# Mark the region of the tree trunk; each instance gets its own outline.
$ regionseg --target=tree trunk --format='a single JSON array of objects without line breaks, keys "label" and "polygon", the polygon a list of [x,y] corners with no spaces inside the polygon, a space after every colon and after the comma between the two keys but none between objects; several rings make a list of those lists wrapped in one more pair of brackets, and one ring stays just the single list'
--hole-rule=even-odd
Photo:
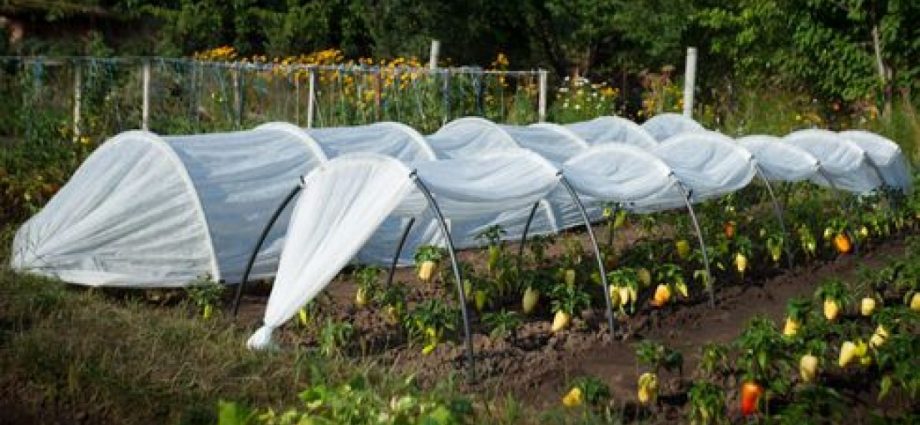
[{"label": "tree trunk", "polygon": [[880,80],[883,88],[884,104],[882,113],[883,117],[889,117],[891,110],[891,102],[890,71],[886,67],[882,58],[882,49],[880,42],[878,24],[875,23],[871,31],[873,47]]}]

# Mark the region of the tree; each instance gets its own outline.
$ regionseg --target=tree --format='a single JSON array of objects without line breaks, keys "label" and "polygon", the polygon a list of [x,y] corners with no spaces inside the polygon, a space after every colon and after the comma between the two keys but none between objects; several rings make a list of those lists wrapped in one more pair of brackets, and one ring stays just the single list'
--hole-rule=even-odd
[{"label": "tree", "polygon": [[711,31],[711,52],[723,56],[733,65],[734,75],[751,84],[762,83],[766,85],[780,83],[791,88],[805,88],[820,97],[853,101],[865,98],[892,84],[908,90],[917,84],[917,76],[920,69],[917,59],[920,52],[920,34],[915,23],[920,17],[920,6],[915,2],[899,0],[740,0],[729,4],[704,8],[694,17],[701,28]]}]

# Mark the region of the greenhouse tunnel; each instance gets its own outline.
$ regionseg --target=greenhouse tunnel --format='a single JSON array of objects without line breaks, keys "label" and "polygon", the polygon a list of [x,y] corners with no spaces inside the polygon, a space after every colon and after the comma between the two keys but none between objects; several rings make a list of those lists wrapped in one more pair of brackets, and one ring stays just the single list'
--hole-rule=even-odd
[{"label": "greenhouse tunnel", "polygon": [[[730,193],[747,185],[756,174],[766,181],[799,181],[804,179],[845,192],[866,193],[885,185],[911,191],[907,162],[895,143],[873,133],[802,130],[780,138],[753,136],[735,140],[702,127],[674,114],[657,117],[640,126],[618,117],[605,117],[571,125],[539,124],[512,127],[473,117],[454,120],[427,138],[399,122],[324,129],[302,129],[287,123],[271,123],[245,131],[184,136],[161,136],[135,130],[112,137],[92,154],[57,195],[16,233],[11,261],[13,268],[56,277],[72,283],[97,286],[154,287],[184,286],[207,278],[233,284],[241,281],[250,259],[253,280],[276,276],[292,211],[282,208],[272,226],[265,228],[276,209],[302,178],[337,157],[370,152],[392,158],[409,170],[446,167],[454,160],[471,161],[481,157],[525,150],[541,158],[550,169],[561,170],[584,204],[589,221],[597,222],[604,201],[637,213],[687,207],[692,216],[692,204]],[[484,208],[479,215],[454,214],[448,200],[446,220],[452,239],[446,240],[433,211],[424,210],[418,215],[395,214],[384,218],[348,262],[393,264],[393,252],[413,221],[412,232],[401,252],[410,254],[418,245],[454,243],[458,249],[480,246],[475,236],[490,225],[501,224],[508,232],[507,239],[525,241],[528,234],[552,233],[586,224],[577,205],[564,187],[557,184],[539,198],[505,208]],[[665,194],[642,196],[610,190],[605,197],[592,192],[596,186],[629,187],[634,181],[661,184]],[[649,130],[658,135],[677,134],[665,140],[656,141]],[[443,186],[434,185],[435,200],[443,196]],[[264,244],[252,255],[264,229]],[[411,263],[409,256],[398,258],[398,265]],[[655,164],[630,170],[630,165]]]}]

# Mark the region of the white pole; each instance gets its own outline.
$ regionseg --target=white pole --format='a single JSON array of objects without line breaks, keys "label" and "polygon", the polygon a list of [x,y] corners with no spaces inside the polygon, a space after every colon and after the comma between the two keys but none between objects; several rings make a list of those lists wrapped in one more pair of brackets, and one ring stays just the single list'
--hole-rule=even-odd
[{"label": "white pole", "polygon": [[538,121],[543,123],[546,119],[546,112],[547,90],[547,74],[548,74],[546,70],[541,69],[537,72],[539,72],[539,86],[538,109]]},{"label": "white pole", "polygon": [[74,141],[78,141],[81,135],[81,130],[80,126],[81,122],[82,85],[82,67],[79,61],[73,62],[74,70],[74,79],[73,83],[74,87],[73,126],[73,135]]},{"label": "white pole", "polygon": [[307,116],[307,128],[312,128],[314,119],[315,109],[315,83],[316,79],[315,72],[315,68],[311,67],[308,70],[308,93]]},{"label": "white pole", "polygon": [[687,51],[684,88],[683,101],[683,114],[685,117],[692,118],[692,111],[694,100],[695,80],[697,57],[697,49],[694,47],[689,47]]},{"label": "white pole", "polygon": [[149,60],[144,60],[142,67],[142,130],[149,130],[149,105],[150,79],[150,64]]},{"label": "white pole", "polygon": [[429,68],[433,70],[438,67],[438,62],[440,47],[440,41],[433,39],[431,42],[429,62]]}]

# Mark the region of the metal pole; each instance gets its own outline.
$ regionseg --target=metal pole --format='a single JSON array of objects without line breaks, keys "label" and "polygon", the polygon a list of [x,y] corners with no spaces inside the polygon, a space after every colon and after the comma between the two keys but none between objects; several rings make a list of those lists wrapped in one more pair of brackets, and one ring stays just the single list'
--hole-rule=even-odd
[{"label": "metal pole", "polygon": [[142,67],[142,124],[141,126],[143,130],[149,130],[149,119],[150,97],[149,99],[150,91],[150,64],[149,60],[144,60]]},{"label": "metal pole", "polygon": [[440,41],[432,38],[431,43],[429,61],[429,69],[433,70],[438,67],[438,62],[440,47]]},{"label": "metal pole", "polygon": [[585,208],[579,197],[574,189],[565,177],[560,172],[560,183],[565,187],[573,201],[578,208],[585,225],[595,253],[602,284],[602,293],[606,305],[609,330],[612,340],[614,333],[614,323],[612,303],[610,297],[604,262],[588,216]]},{"label": "metal pole", "polygon": [[692,118],[692,110],[694,101],[695,79],[697,59],[697,49],[694,47],[689,47],[687,50],[685,69],[685,77],[683,99],[683,114],[685,117]]},{"label": "metal pole", "polygon": [[756,166],[755,168],[759,177],[764,183],[767,189],[769,195],[772,201],[774,213],[779,222],[783,235],[786,240],[784,244],[784,250],[786,254],[789,268],[792,269],[794,264],[789,246],[791,245],[791,237],[786,228],[781,207],[772,189],[772,185],[763,173],[760,166]]},{"label": "metal pole", "polygon": [[546,120],[547,87],[547,77],[548,71],[541,69],[539,71],[539,86],[538,109],[538,122],[545,122]]},{"label": "metal pole", "polygon": [[871,158],[868,154],[864,152],[864,157],[866,161],[874,171],[874,172],[879,180],[881,186],[885,186],[886,184],[885,180],[880,169],[876,163]]},{"label": "metal pole", "polygon": [[530,212],[527,220],[525,224],[521,238],[520,243],[517,261],[517,268],[519,272],[522,266],[523,256],[524,251],[530,226],[537,210],[540,204],[539,200],[533,206]]},{"label": "metal pole", "polygon": [[316,100],[315,97],[316,93],[315,84],[316,80],[315,69],[314,67],[308,67],[308,93],[307,116],[307,128],[312,128],[313,126],[315,111],[315,104]]},{"label": "metal pole", "polygon": [[700,247],[702,252],[704,264],[706,271],[706,284],[711,308],[715,307],[714,298],[714,292],[713,288],[714,284],[711,273],[707,250],[703,239],[702,232],[691,202],[691,192],[679,181],[677,181],[677,186],[683,195],[695,229]]},{"label": "metal pole", "polygon": [[259,251],[273,226],[283,211],[294,197],[303,189],[303,182],[294,187],[278,206],[266,224],[249,258],[241,280],[236,289],[233,304],[233,317],[237,316],[240,303],[244,287],[248,280],[253,266]]},{"label": "metal pole", "polygon": [[74,79],[73,83],[74,87],[73,123],[73,141],[78,141],[81,135],[81,117],[82,95],[82,63],[78,60],[73,62],[74,70]]},{"label": "metal pole", "polygon": [[386,283],[387,288],[391,287],[400,256],[409,233],[413,226],[416,219],[415,217],[412,217],[404,229],[400,239],[398,243],[397,248],[390,266]]},{"label": "metal pole", "polygon": [[447,241],[447,245],[458,292],[465,335],[465,342],[468,367],[468,380],[472,382],[475,378],[475,367],[469,313],[463,289],[462,278],[451,235],[443,215],[437,203],[428,188],[417,174],[413,171],[412,176],[417,186],[426,198],[429,206],[435,213],[442,232]]}]

